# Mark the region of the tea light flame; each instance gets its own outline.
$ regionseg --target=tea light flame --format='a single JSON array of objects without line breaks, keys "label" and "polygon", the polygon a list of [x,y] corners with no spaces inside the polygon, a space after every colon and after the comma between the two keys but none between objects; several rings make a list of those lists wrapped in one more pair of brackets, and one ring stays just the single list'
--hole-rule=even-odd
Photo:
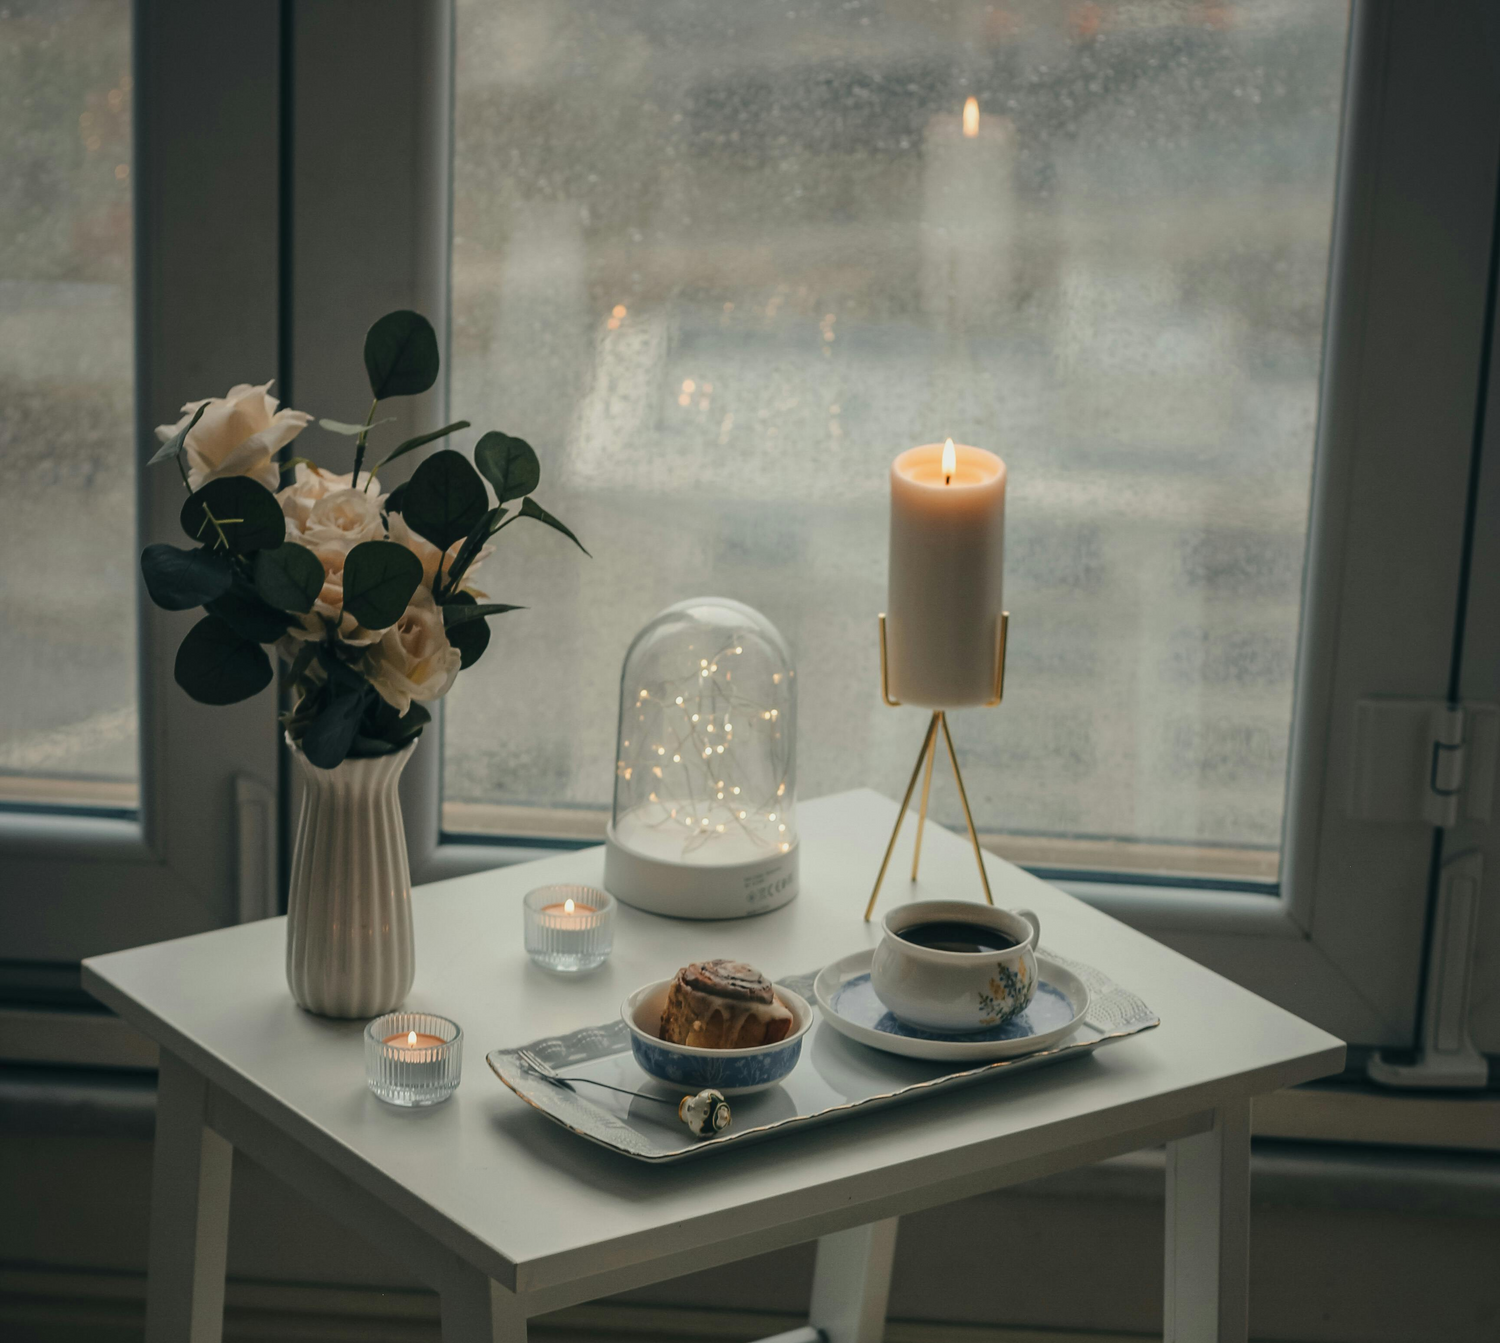
[{"label": "tea light flame", "polygon": [[575,911],[575,903],[570,897],[564,901],[564,913],[571,916]]},{"label": "tea light flame", "polygon": [[945,443],[942,456],[942,470],[946,484],[951,484],[951,478],[956,469],[956,450],[952,439],[948,438]]},{"label": "tea light flame", "polygon": [[409,1032],[408,1039],[408,1045],[414,1047],[417,1042],[417,1033],[413,1030]]},{"label": "tea light flame", "polygon": [[963,135],[967,138],[977,138],[979,127],[979,107],[977,97],[970,96],[965,101],[962,116]]}]

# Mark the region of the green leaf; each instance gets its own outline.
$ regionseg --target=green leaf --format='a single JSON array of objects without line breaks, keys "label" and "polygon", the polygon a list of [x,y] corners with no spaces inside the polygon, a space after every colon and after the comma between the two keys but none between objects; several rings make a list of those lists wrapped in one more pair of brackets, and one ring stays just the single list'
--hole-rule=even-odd
[{"label": "green leaf", "polygon": [[275,495],[249,476],[221,477],[210,481],[185,501],[180,514],[181,525],[188,535],[213,549],[239,554],[275,548],[283,542],[285,535],[285,520]]},{"label": "green leaf", "polygon": [[586,556],[590,554],[569,528],[528,497],[523,500],[520,511],[520,516],[533,518],[558,531],[573,541]]},{"label": "green leaf", "polygon": [[296,656],[292,661],[289,668],[283,673],[282,682],[283,687],[290,688],[299,682],[317,655],[318,645],[311,640],[302,642]]},{"label": "green leaf", "polygon": [[318,768],[333,769],[347,757],[355,737],[364,708],[366,695],[372,693],[367,685],[359,689],[325,696],[325,705],[303,732],[300,744],[307,759]]},{"label": "green leaf", "polygon": [[286,541],[274,548],[260,551],[255,559],[254,572],[255,588],[262,598],[272,606],[289,612],[304,613],[310,610],[324,583],[325,573],[323,564],[311,550],[296,542]]},{"label": "green leaf", "polygon": [[406,486],[401,509],[406,523],[442,551],[446,551],[453,543],[467,536],[488,509],[488,498],[483,482],[468,460],[455,450],[444,449],[430,457],[419,466]]},{"label": "green leaf", "polygon": [[186,438],[201,418],[207,408],[206,401],[193,415],[188,424],[166,441],[148,461],[148,466],[177,457],[183,449]]},{"label": "green leaf", "polygon": [[505,604],[489,603],[481,604],[453,603],[442,606],[445,630],[449,631],[475,620],[520,609],[527,609],[522,606]]},{"label": "green leaf", "polygon": [[397,418],[392,416],[367,424],[341,422],[329,419],[318,418],[317,422],[320,427],[330,432],[345,436],[356,437],[386,423],[392,422]]},{"label": "green leaf", "polygon": [[371,470],[371,474],[376,474],[387,464],[416,449],[459,430],[471,426],[469,421],[458,421],[437,430],[411,438],[403,442]]},{"label": "green leaf", "polygon": [[392,490],[386,498],[383,507],[387,513],[403,513],[405,494],[407,487],[407,483],[403,482]]},{"label": "green leaf", "polygon": [[[487,649],[491,638],[491,631],[486,621],[479,619],[468,623],[455,625],[451,631],[445,631],[451,645],[459,650],[461,655],[461,670],[465,670],[475,664]],[[477,605],[476,600],[470,593],[457,592],[452,594],[444,608],[445,623],[449,612]]]},{"label": "green leaf", "polygon": [[441,603],[444,599],[439,590],[450,594],[455,592],[485,542],[494,534],[507,510],[500,505],[485,512],[474,525],[446,571],[434,585],[434,595]]},{"label": "green leaf", "polygon": [[272,643],[280,639],[293,619],[290,615],[267,604],[247,582],[237,579],[229,591],[205,605],[206,609],[229,625],[241,637],[259,643]]},{"label": "green leaf", "polygon": [[370,328],[365,339],[364,360],[372,392],[377,401],[393,396],[415,395],[426,391],[436,383],[440,365],[439,351],[434,329],[425,317],[411,310],[397,310],[382,317]]},{"label": "green leaf", "polygon": [[503,504],[531,493],[538,486],[540,479],[540,465],[535,451],[523,440],[495,430],[482,436],[474,450],[475,465],[495,489],[498,502]]},{"label": "green leaf", "polygon": [[232,573],[229,561],[221,552],[217,554],[205,548],[186,550],[164,544],[152,544],[141,554],[141,567],[149,595],[156,605],[167,610],[184,610],[203,605],[226,592],[231,584]]},{"label": "green leaf", "polygon": [[217,615],[208,615],[192,627],[180,646],[175,660],[174,675],[177,682],[191,697],[201,703],[213,705],[230,704],[249,698],[271,683],[273,672],[269,658],[259,644],[242,636]]},{"label": "green leaf", "polygon": [[422,565],[414,553],[400,544],[389,541],[368,541],[355,546],[347,557],[343,573],[343,608],[368,630],[384,629],[400,619],[423,577]]},{"label": "green leaf", "polygon": [[420,733],[431,722],[431,715],[423,705],[413,702],[403,716],[377,694],[366,708],[354,744],[354,754],[385,754],[401,748],[412,738]]}]

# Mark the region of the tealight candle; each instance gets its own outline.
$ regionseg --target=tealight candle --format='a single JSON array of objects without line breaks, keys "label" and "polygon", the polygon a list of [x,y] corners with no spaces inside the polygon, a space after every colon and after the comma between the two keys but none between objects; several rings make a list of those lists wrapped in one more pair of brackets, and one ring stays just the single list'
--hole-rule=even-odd
[{"label": "tealight candle", "polygon": [[614,898],[603,890],[586,886],[557,885],[539,888],[528,893],[522,902],[526,951],[533,961],[544,968],[565,973],[576,973],[593,969],[602,964],[612,950],[615,907]]},{"label": "tealight candle", "polygon": [[458,1086],[461,1073],[462,1032],[455,1022],[431,1014],[399,1011],[378,1017],[369,1023],[364,1033],[367,1082],[370,1089],[381,1101],[404,1107],[431,1106],[447,1099]]}]

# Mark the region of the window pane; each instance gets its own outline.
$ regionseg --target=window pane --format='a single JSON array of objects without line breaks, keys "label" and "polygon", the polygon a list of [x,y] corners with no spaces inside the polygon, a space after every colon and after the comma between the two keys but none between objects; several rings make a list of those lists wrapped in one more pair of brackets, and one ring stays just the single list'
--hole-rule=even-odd
[{"label": "window pane", "polygon": [[24,0],[0,10],[0,458],[5,466],[6,517],[0,531],[0,607],[6,631],[0,649],[0,802],[134,806],[137,768],[131,219],[130,6],[122,0]]},{"label": "window pane", "polygon": [[[487,660],[461,678],[449,704],[445,783],[451,825],[480,825],[486,804],[595,809],[609,803],[618,664],[634,630],[671,601],[708,592],[749,601],[779,625],[799,659],[801,788],[806,797],[863,784],[900,795],[926,723],[921,712],[881,706],[875,617],[885,604],[888,463],[902,448],[947,437],[996,450],[1009,464],[1007,603],[1013,618],[1005,705],[952,716],[977,821],[1037,860],[1274,875],[1281,827],[1347,22],[1344,3],[925,4],[664,0],[459,0],[452,410],[533,441],[545,463],[541,500],[575,528],[597,558],[578,560],[553,533],[512,529],[484,574],[495,597],[531,608],[502,622]],[[963,825],[942,770],[933,794],[939,818]]]}]

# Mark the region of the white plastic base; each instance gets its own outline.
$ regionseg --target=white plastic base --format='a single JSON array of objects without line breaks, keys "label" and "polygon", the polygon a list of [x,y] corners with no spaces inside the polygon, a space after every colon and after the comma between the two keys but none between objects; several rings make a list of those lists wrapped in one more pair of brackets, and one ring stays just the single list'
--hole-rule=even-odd
[{"label": "white plastic base", "polygon": [[617,842],[612,824],[606,832],[604,887],[615,898],[638,909],[672,917],[705,920],[739,918],[765,913],[789,903],[798,893],[798,845],[794,843],[788,852],[731,865],[697,865],[643,856]]}]

